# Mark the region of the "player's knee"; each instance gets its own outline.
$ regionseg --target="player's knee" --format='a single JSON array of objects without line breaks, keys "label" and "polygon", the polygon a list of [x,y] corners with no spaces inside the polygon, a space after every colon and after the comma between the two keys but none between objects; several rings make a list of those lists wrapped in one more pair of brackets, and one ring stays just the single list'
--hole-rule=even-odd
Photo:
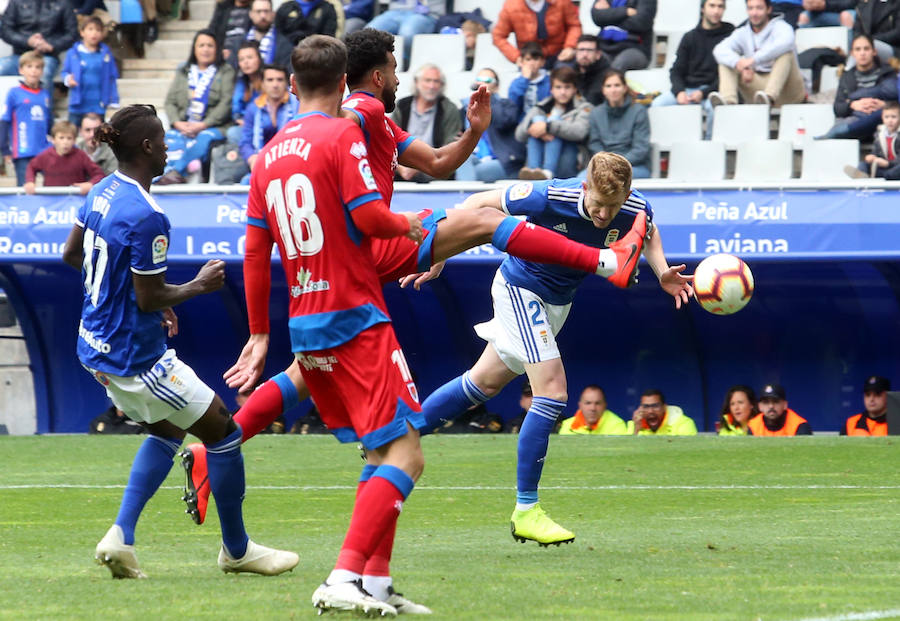
[{"label": "player's knee", "polygon": [[542,391],[540,394],[538,392],[534,392],[533,397],[542,397],[563,403],[567,403],[568,397],[566,389],[550,389]]},{"label": "player's knee", "polygon": [[504,219],[504,215],[498,211],[493,209],[476,209],[474,210],[467,210],[467,216],[470,220],[468,224],[467,229],[477,242],[483,244],[492,242],[494,234],[498,226]]}]

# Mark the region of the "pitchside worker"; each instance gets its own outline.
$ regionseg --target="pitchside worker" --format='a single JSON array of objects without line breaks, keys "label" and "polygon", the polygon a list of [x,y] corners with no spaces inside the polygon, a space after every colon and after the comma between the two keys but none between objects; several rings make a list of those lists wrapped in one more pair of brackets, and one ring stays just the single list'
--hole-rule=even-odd
[{"label": "pitchside worker", "polygon": [[807,420],[800,416],[793,410],[789,408],[784,388],[776,384],[767,384],[760,393],[758,404],[760,413],[751,419],[748,424],[749,435],[760,436],[781,436],[812,435],[812,430]]},{"label": "pitchside worker", "polygon": [[840,435],[857,436],[887,436],[888,428],[886,419],[887,409],[887,392],[891,390],[891,385],[888,379],[878,376],[872,376],[866,380],[863,391],[865,412],[849,417],[840,431]]}]

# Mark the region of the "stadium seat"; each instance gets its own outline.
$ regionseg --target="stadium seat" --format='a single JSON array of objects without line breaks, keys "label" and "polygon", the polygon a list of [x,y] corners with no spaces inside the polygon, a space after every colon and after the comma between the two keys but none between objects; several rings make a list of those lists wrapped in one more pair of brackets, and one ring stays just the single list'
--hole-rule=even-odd
[{"label": "stadium seat", "polygon": [[737,148],[735,166],[735,180],[750,182],[765,182],[786,180],[792,178],[793,164],[793,150],[791,142],[778,140],[754,140],[741,143]]},{"label": "stadium seat", "polygon": [[7,93],[12,89],[18,86],[20,82],[20,78],[17,76],[0,76],[0,104],[5,105]]},{"label": "stadium seat", "polygon": [[[788,104],[781,107],[781,111],[779,123],[778,140],[783,141],[792,141],[794,149],[801,149],[806,141],[825,133],[833,126],[835,119],[832,106],[828,104]],[[802,123],[803,133],[798,133],[798,128]]]},{"label": "stadium seat", "polygon": [[465,70],[465,43],[463,34],[421,34],[414,37],[412,47],[409,69],[415,71],[424,64],[431,63],[438,65],[446,73],[460,72]]},{"label": "stadium seat", "polygon": [[404,41],[404,37],[399,35],[395,35],[394,40],[394,55],[397,62],[398,72],[404,68],[404,54],[405,50]]},{"label": "stadium seat", "polygon": [[671,89],[668,69],[658,68],[653,69],[633,70],[626,72],[626,81],[632,90],[639,93],[649,93],[656,92],[663,93]]},{"label": "stadium seat", "polygon": [[579,19],[582,26],[583,33],[597,35],[600,29],[593,21],[591,14],[591,10],[594,3],[592,0],[581,0],[579,6]]},{"label": "stadium seat", "polygon": [[677,1],[669,0],[664,0],[657,3],[657,10],[653,24],[654,32],[659,33],[683,33],[696,27],[700,18],[700,0],[681,0]]},{"label": "stadium seat", "polygon": [[841,48],[846,53],[849,48],[849,29],[842,26],[836,26],[834,27],[803,28],[795,30],[796,38],[796,48],[798,53],[817,47],[832,48]]},{"label": "stadium seat", "polygon": [[499,93],[501,97],[506,97],[508,94],[509,87],[512,81],[519,75],[519,71],[517,70],[510,70],[499,73],[500,86]]},{"label": "stadium seat", "polygon": [[736,27],[740,26],[747,19],[746,6],[746,2],[726,2],[722,21],[730,23]]},{"label": "stadium seat", "polygon": [[837,89],[839,82],[838,67],[826,66],[822,68],[819,93]]},{"label": "stadium seat", "polygon": [[469,71],[465,72],[448,73],[444,93],[455,104],[459,107],[464,106],[463,101],[467,103],[472,91],[471,86],[477,72]]},{"label": "stadium seat", "polygon": [[692,141],[688,142],[674,142],[669,149],[668,172],[668,180],[675,182],[706,182],[724,180],[726,170],[726,149],[723,143],[711,141]]},{"label": "stadium seat", "polygon": [[663,69],[670,70],[677,56],[678,47],[685,33],[683,32],[673,32],[671,33],[667,33],[665,58],[663,64]]},{"label": "stadium seat", "polygon": [[845,166],[850,165],[856,167],[859,161],[859,140],[820,140],[804,144],[801,179],[809,181],[833,181],[847,178],[843,170]]},{"label": "stadium seat", "polygon": [[742,104],[740,105],[723,105],[716,108],[713,125],[712,140],[725,143],[727,149],[735,149],[740,142],[769,138],[769,106],[756,104]]},{"label": "stadium seat", "polygon": [[662,151],[668,151],[673,143],[680,142],[699,142],[702,137],[702,111],[700,105],[677,105],[679,106],[649,107],[648,112],[650,127],[651,153],[651,170],[654,177],[660,177],[660,155]]},{"label": "stadium seat", "polygon": [[498,16],[503,4],[502,0],[454,0],[453,5],[453,12],[460,13],[472,12],[476,9],[480,9],[482,16],[491,21],[492,25],[496,24]]},{"label": "stadium seat", "polygon": [[473,68],[474,71],[478,71],[484,68],[490,68],[499,73],[510,71],[518,71],[517,65],[506,58],[499,49],[494,45],[491,33],[481,33],[477,35]]},{"label": "stadium seat", "polygon": [[397,75],[399,82],[396,95],[398,100],[413,93],[414,87],[414,71],[408,71],[406,72],[398,72]]}]

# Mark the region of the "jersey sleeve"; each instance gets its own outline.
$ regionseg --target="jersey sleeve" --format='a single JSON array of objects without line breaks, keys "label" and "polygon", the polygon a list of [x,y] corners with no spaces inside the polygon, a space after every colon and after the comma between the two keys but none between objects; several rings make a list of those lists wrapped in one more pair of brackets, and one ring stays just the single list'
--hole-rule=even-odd
[{"label": "jersey sleeve", "polygon": [[511,185],[504,190],[501,196],[501,208],[509,215],[536,216],[544,211],[547,204],[547,191],[550,181],[522,182]]},{"label": "jersey sleeve", "polygon": [[342,201],[350,211],[362,205],[382,198],[379,192],[367,158],[367,151],[364,137],[361,129],[354,124],[348,124],[340,134],[335,144],[336,154],[336,162],[339,178],[339,185]]},{"label": "jersey sleeve", "polygon": [[169,246],[169,223],[164,214],[154,211],[150,215],[135,225],[130,232],[129,239],[131,250],[131,271],[140,275],[152,275],[164,272],[167,268],[167,254]]},{"label": "jersey sleeve", "polygon": [[247,217],[247,225],[265,229],[269,228],[265,216],[265,198],[259,184],[254,182],[261,177],[255,176],[251,182],[250,190],[248,194]]},{"label": "jersey sleeve", "polygon": [[398,154],[399,157],[406,149],[415,139],[415,137],[411,135],[394,122],[390,117],[386,117],[386,120],[390,127],[395,138]]}]

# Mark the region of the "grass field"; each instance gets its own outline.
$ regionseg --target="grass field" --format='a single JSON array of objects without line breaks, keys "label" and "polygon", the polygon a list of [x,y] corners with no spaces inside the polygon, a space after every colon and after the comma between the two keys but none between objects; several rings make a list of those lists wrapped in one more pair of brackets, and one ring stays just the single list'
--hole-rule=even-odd
[{"label": "grass field", "polygon": [[[900,619],[900,443],[895,439],[817,437],[766,440],[749,438],[553,438],[543,480],[542,503],[552,516],[578,536],[572,545],[546,548],[513,542],[507,524],[513,505],[515,436],[433,436],[423,440],[428,466],[401,517],[394,559],[396,588],[434,609],[436,619]],[[298,551],[302,563],[291,573],[275,578],[221,574],[215,563],[219,543],[218,522],[212,509],[207,525],[196,527],[183,513],[181,468],[174,468],[163,488],[148,505],[137,529],[138,555],[149,581],[113,581],[105,568],[93,564],[93,548],[114,518],[131,459],[141,439],[132,437],[63,436],[0,438],[0,619],[278,619],[315,618],[309,595],[331,568],[347,524],[361,461],[356,451],[327,437],[259,437],[245,447],[248,488],[244,514],[251,536],[259,542]]]}]

